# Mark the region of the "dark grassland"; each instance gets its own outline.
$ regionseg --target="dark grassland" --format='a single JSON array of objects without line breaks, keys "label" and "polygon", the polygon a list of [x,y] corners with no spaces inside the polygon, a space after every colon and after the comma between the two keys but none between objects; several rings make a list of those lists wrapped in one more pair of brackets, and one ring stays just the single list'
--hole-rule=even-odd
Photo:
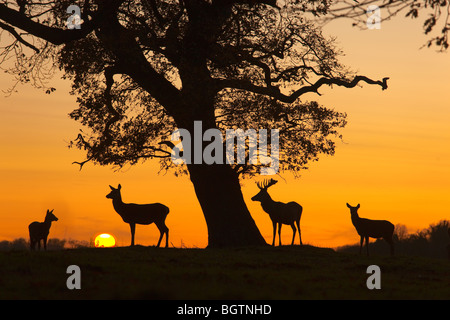
[{"label": "dark grassland", "polygon": [[[133,248],[88,248],[41,252],[19,251],[0,252],[0,299],[450,299],[450,260],[400,256],[370,256],[336,252],[330,249],[307,246],[298,246],[216,249],[195,249],[159,248],[137,246]],[[381,267],[381,290],[369,290],[366,286],[366,280],[370,275],[366,273],[367,267],[373,263]],[[66,273],[67,266],[77,264],[81,269],[81,290],[68,290],[65,281],[71,275]]]}]

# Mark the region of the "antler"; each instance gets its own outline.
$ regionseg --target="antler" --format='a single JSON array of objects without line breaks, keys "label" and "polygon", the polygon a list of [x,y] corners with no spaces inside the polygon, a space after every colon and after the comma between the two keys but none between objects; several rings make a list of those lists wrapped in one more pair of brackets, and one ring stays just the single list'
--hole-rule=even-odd
[{"label": "antler", "polygon": [[270,179],[270,180],[266,186],[266,188],[267,188],[277,183],[279,181],[272,179]]},{"label": "antler", "polygon": [[265,179],[263,183],[257,182],[256,183],[259,189],[266,189],[271,186],[277,183],[279,181],[272,179],[269,180]]}]

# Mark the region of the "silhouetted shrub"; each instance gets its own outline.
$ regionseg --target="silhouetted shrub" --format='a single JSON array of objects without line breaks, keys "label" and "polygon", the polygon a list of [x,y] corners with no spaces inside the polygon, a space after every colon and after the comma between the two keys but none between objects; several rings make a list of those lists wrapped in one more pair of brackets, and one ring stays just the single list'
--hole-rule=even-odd
[{"label": "silhouetted shrub", "polygon": [[[53,238],[49,239],[48,238],[47,247],[48,250],[61,250],[69,248],[74,248],[89,247],[89,242],[85,241],[60,239],[58,238]],[[29,241],[23,238],[19,238],[11,241],[6,240],[0,241],[0,251],[7,251],[28,250],[30,249]],[[41,242],[41,250],[43,250],[42,241]]]},{"label": "silhouetted shrub", "polygon": [[13,240],[10,245],[10,250],[15,250],[13,251],[20,250],[25,250],[29,248],[29,246],[28,241],[23,238],[19,238]]},{"label": "silhouetted shrub", "polygon": [[82,241],[77,240],[69,239],[66,244],[66,248],[69,248],[74,249],[79,248],[90,247],[90,243],[88,241],[80,240]]},{"label": "silhouetted shrub", "polygon": [[61,250],[65,248],[65,246],[66,240],[64,239],[52,238],[47,240],[47,249],[50,250]]}]

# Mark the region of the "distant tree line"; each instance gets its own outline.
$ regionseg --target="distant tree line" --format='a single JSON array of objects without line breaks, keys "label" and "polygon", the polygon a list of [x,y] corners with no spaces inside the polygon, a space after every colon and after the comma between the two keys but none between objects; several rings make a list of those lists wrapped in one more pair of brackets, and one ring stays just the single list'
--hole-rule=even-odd
[{"label": "distant tree line", "polygon": [[[442,220],[435,224],[432,224],[426,229],[416,231],[415,233],[409,233],[405,225],[397,224],[395,228],[394,240],[395,246],[395,255],[404,255],[421,256],[437,258],[448,258],[447,247],[450,243],[450,239],[448,231],[450,225],[450,221],[446,220]],[[389,252],[388,244],[382,239],[378,239],[371,243],[370,246],[371,253],[383,255]],[[344,252],[359,252],[359,242],[352,245],[347,245],[337,248],[337,251]]]},{"label": "distant tree line", "polygon": [[[55,250],[70,249],[86,247],[92,246],[89,242],[70,239],[69,240],[63,239],[53,238],[48,240],[47,245],[47,250]],[[29,241],[23,238],[18,238],[11,241],[6,240],[0,241],[0,251],[11,251],[24,250],[28,250],[30,247]]]}]

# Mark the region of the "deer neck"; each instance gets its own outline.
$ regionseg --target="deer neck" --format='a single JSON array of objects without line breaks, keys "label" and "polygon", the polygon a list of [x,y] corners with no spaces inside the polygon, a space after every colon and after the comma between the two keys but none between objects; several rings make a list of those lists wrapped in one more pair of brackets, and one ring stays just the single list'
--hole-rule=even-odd
[{"label": "deer neck", "polygon": [[46,220],[42,223],[46,230],[49,230],[51,226],[52,221],[50,221]]},{"label": "deer neck", "polygon": [[262,201],[261,200],[261,205],[264,211],[265,210],[267,212],[271,211],[272,206],[274,202],[270,195],[267,193],[266,197],[265,195],[264,197]]},{"label": "deer neck", "polygon": [[351,214],[351,218],[352,222],[355,226],[358,224],[359,224],[360,218],[358,214],[357,213],[355,214]]},{"label": "deer neck", "polygon": [[123,207],[124,204],[122,200],[121,195],[120,195],[117,197],[113,198],[112,203],[113,201],[113,206],[116,212],[120,214],[121,216]]},{"label": "deer neck", "polygon": [[52,220],[45,218],[44,222],[42,224],[48,229],[50,229],[52,222]]}]

